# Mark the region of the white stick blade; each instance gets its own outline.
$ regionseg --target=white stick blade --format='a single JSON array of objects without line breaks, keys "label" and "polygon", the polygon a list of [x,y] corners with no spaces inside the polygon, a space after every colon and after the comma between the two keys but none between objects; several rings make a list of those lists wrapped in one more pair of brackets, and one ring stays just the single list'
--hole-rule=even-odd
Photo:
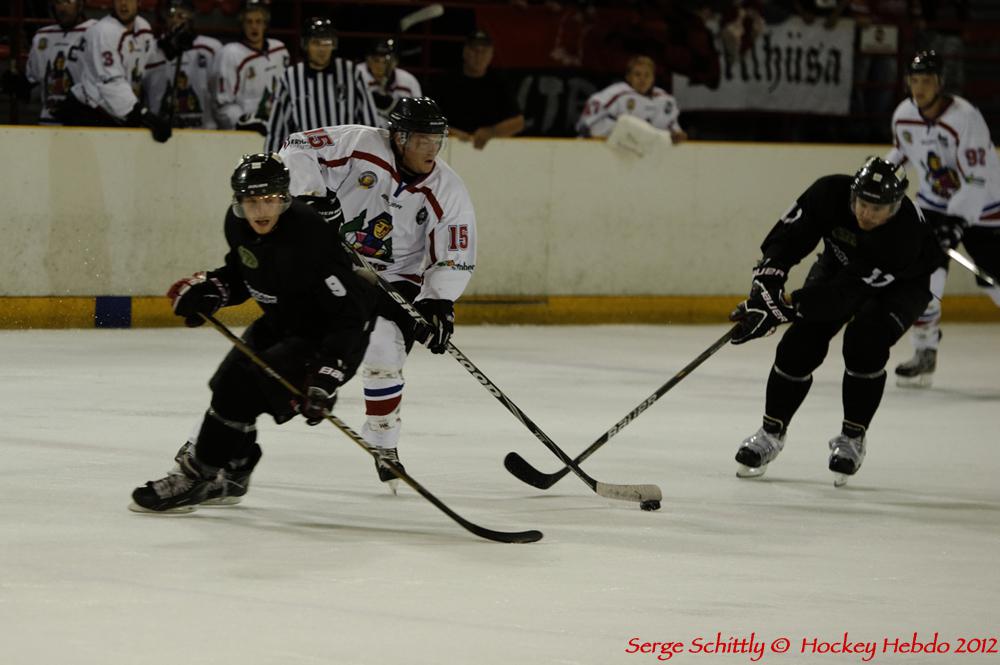
[{"label": "white stick blade", "polygon": [[415,25],[441,16],[445,12],[443,7],[440,3],[435,3],[422,8],[403,17],[400,21],[400,32],[406,32]]}]

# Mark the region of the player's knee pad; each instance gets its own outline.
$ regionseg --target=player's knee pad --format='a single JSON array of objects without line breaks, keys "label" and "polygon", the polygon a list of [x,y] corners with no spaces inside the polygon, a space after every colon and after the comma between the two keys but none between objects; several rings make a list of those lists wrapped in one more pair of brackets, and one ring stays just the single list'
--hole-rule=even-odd
[{"label": "player's knee pad", "polygon": [[363,360],[363,365],[367,367],[388,368],[403,368],[407,355],[406,346],[403,334],[396,323],[382,317],[378,317],[369,338],[369,342]]},{"label": "player's knee pad", "polygon": [[782,372],[793,377],[809,377],[814,370],[821,365],[828,352],[830,337],[823,331],[814,326],[793,324],[786,332],[779,343],[776,353],[775,366],[781,368]]},{"label": "player's knee pad", "polygon": [[886,314],[885,316],[856,319],[847,326],[844,333],[843,352],[845,367],[859,375],[873,374],[882,371],[888,361],[891,348],[906,329],[892,314]]}]

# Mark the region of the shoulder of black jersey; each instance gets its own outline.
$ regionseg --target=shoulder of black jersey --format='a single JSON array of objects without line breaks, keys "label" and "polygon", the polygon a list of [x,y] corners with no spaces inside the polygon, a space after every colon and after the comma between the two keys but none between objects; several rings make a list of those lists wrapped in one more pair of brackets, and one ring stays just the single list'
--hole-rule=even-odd
[{"label": "shoulder of black jersey", "polygon": [[849,193],[853,177],[845,174],[832,174],[818,178],[806,191],[804,195],[831,197]]},{"label": "shoulder of black jersey", "polygon": [[292,202],[288,209],[281,215],[280,222],[288,221],[310,233],[322,233],[324,229],[331,227],[316,210],[308,204],[300,200],[293,198]]}]

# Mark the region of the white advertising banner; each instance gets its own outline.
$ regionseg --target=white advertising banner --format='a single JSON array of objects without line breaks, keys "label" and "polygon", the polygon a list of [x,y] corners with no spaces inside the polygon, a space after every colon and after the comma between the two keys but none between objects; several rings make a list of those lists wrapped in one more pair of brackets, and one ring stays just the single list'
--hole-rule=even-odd
[{"label": "white advertising banner", "polygon": [[833,29],[826,29],[821,18],[807,25],[801,18],[793,17],[780,24],[768,25],[740,60],[728,61],[720,48],[721,81],[718,88],[713,90],[701,85],[690,85],[685,76],[673,75],[673,93],[682,111],[699,110],[761,110],[841,115],[848,114],[853,78],[854,21],[841,19]]}]

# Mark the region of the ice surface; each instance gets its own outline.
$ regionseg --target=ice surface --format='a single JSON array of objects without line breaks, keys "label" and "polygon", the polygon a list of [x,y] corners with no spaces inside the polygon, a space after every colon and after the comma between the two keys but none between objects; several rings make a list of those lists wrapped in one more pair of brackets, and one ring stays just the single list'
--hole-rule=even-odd
[{"label": "ice surface", "polygon": [[[719,351],[583,465],[599,481],[660,484],[664,508],[654,513],[596,496],[572,474],[546,492],[522,484],[502,468],[503,455],[514,449],[543,471],[558,469],[554,456],[452,359],[415,350],[408,364],[401,457],[409,473],[464,517],[496,530],[541,529],[546,538],[533,545],[503,545],[475,539],[406,487],[394,498],[379,485],[370,458],[330,425],[260,424],[264,457],[243,504],[174,517],[139,515],[125,510],[132,488],[162,474],[208,402],[207,380],[229,345],[214,330],[0,331],[0,664],[246,664],[587,664],[663,662],[654,654],[626,653],[632,638],[648,642],[722,637],[791,638],[788,655],[765,654],[761,663],[859,663],[863,655],[799,655],[801,639],[877,641],[892,636],[948,639],[954,652],[959,637],[997,636],[1000,601],[1000,453],[998,449],[1000,329],[990,325],[947,325],[933,390],[907,391],[889,385],[871,431],[866,465],[846,489],[833,489],[826,442],[839,428],[841,361],[838,337],[790,431],[787,447],[762,480],[737,480],[733,456],[741,439],[759,426],[764,386],[777,337]],[[565,451],[573,457],[725,332],[722,326],[460,327],[454,341]],[[872,663],[960,663],[998,656],[878,654]],[[336,412],[355,428],[363,422],[359,381],[344,387]],[[672,662],[745,664],[755,656],[681,653]],[[890,368],[911,354],[905,339],[895,348]]]}]

